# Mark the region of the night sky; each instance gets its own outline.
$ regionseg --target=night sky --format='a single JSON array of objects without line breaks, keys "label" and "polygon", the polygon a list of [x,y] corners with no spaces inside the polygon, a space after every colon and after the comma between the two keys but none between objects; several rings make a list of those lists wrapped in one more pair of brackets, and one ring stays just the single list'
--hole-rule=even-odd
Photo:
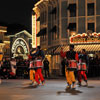
[{"label": "night sky", "polygon": [[26,28],[27,26],[27,28],[31,33],[31,19],[32,9],[34,6],[34,4],[39,0],[0,0],[0,22],[3,22],[9,24],[15,24],[13,23],[24,25]]}]

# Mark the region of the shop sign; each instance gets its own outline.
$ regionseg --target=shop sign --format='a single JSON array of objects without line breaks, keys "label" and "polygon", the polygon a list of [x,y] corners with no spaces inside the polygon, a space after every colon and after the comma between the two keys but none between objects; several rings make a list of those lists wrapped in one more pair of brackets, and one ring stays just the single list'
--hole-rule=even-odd
[{"label": "shop sign", "polygon": [[77,44],[90,43],[100,43],[100,33],[92,33],[88,35],[89,34],[84,33],[82,34],[78,34],[70,37],[70,44]]},{"label": "shop sign", "polygon": [[35,48],[36,48],[36,15],[32,15],[32,47]]},{"label": "shop sign", "polygon": [[14,53],[15,54],[17,50],[18,47],[22,47],[24,51],[25,54],[27,54],[29,50],[29,48],[26,41],[22,38],[19,38],[15,40],[12,46],[12,53]]}]

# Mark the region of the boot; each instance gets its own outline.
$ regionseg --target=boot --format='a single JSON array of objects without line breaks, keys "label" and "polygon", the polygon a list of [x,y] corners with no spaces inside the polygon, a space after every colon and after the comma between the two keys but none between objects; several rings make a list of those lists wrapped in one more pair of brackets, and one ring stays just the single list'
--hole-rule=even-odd
[{"label": "boot", "polygon": [[71,85],[69,83],[66,88],[67,89],[71,89]]},{"label": "boot", "polygon": [[88,85],[88,84],[87,80],[85,80],[86,84],[87,87]]},{"label": "boot", "polygon": [[76,85],[74,81],[72,84],[72,89],[75,89]]},{"label": "boot", "polygon": [[81,86],[82,86],[81,82],[79,82],[78,85]]},{"label": "boot", "polygon": [[46,81],[42,81],[42,85],[44,86],[45,82]]}]

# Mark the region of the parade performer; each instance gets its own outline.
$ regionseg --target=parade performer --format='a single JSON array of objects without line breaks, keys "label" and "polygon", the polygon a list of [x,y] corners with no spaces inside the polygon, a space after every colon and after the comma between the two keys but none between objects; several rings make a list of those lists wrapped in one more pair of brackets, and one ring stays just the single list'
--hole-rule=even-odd
[{"label": "parade performer", "polygon": [[2,83],[1,76],[1,70],[3,63],[4,62],[0,61],[0,85]]},{"label": "parade performer", "polygon": [[35,71],[33,67],[34,65],[33,66],[33,61],[34,60],[30,59],[29,69],[30,69],[29,73],[30,77],[30,80],[33,82],[30,84],[34,84],[35,82]]},{"label": "parade performer", "polygon": [[[71,48],[69,48],[70,50],[66,52],[66,56],[65,56],[64,52],[62,52],[60,53],[61,57],[64,56],[66,57],[66,69],[65,68],[66,72],[64,73],[66,73],[66,77],[67,83],[68,84],[66,89],[70,89],[72,85],[72,88],[75,88],[75,81],[76,83],[74,72],[77,68],[78,55],[79,54],[75,52],[74,49],[74,45],[70,45],[69,47]],[[63,53],[63,54],[62,55],[62,53]]]},{"label": "parade performer", "polygon": [[39,45],[36,49],[36,53],[32,54],[33,57],[35,57],[34,63],[35,71],[35,80],[39,86],[40,82],[39,79],[39,77],[42,83],[43,86],[44,84],[44,78],[42,74],[43,60],[45,56],[44,57],[44,52],[42,51],[40,46]]},{"label": "parade performer", "polygon": [[32,56],[29,55],[28,57],[29,63],[30,61],[29,66],[29,70],[30,68],[29,74],[31,82],[30,84],[32,85],[36,83],[35,78],[35,72],[34,65],[33,61]]},{"label": "parade performer", "polygon": [[79,86],[81,86],[82,79],[82,75],[83,76],[85,83],[86,81],[86,86],[88,86],[87,77],[86,73],[88,64],[88,57],[86,53],[86,50],[84,49],[82,49],[80,56],[79,54],[79,58],[78,71],[78,80],[79,84],[78,82]]},{"label": "parade performer", "polygon": [[63,47],[61,47],[60,56],[61,54],[61,73],[64,77],[65,75],[65,66],[66,59],[65,55],[66,57],[66,52],[63,51]]},{"label": "parade performer", "polygon": [[3,53],[1,51],[0,54],[0,85],[2,83],[1,78],[1,68],[3,64],[3,60],[2,62],[3,57]]}]

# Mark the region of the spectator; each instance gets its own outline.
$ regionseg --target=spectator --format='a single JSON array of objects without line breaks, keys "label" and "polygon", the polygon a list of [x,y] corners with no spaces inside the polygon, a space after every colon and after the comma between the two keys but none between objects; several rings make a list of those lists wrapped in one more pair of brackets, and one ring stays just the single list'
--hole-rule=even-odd
[{"label": "spectator", "polygon": [[[47,58],[45,58],[44,62],[43,60],[45,74],[45,78],[47,78],[47,75],[49,77],[49,62]],[[47,74],[47,73],[48,73],[48,74]]]},{"label": "spectator", "polygon": [[16,76],[16,59],[14,58],[12,58],[10,62],[11,64],[11,69],[14,76]]}]

